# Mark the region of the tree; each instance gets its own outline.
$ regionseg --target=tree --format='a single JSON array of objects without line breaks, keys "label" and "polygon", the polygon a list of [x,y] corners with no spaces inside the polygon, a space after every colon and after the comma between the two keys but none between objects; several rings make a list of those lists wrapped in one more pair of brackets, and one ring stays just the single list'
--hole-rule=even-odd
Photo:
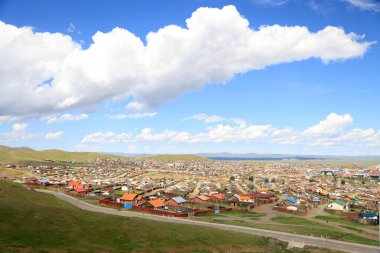
[{"label": "tree", "polygon": [[233,177],[232,175],[230,178],[231,181],[234,181],[235,179],[234,175]]},{"label": "tree", "polygon": [[276,181],[275,177],[274,179],[273,177],[271,180],[272,183],[275,183]]},{"label": "tree", "polygon": [[268,183],[269,181],[269,179],[267,178],[265,178],[264,182]]},{"label": "tree", "polygon": [[252,182],[254,181],[254,177],[253,176],[249,176],[248,180]]}]

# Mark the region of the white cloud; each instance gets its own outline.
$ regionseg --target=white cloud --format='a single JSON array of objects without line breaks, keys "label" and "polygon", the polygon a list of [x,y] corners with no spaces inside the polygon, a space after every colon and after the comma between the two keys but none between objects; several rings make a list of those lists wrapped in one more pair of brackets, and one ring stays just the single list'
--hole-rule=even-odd
[{"label": "white cloud", "polygon": [[266,143],[274,143],[286,145],[311,146],[319,146],[324,147],[328,146],[367,147],[375,147],[380,146],[380,130],[368,129],[357,129],[357,128],[346,130],[344,129],[353,123],[353,119],[349,114],[339,115],[335,113],[331,113],[326,118],[315,125],[308,128],[303,131],[295,131],[292,127],[282,128],[276,128],[270,125],[255,125],[243,124],[239,121],[235,121],[233,125],[218,124],[214,126],[208,126],[204,132],[194,133],[193,134],[185,131],[169,130],[165,130],[160,133],[155,133],[153,129],[149,128],[145,128],[135,135],[128,133],[117,134],[112,132],[105,133],[99,132],[94,134],[90,134],[84,137],[81,142],[82,144],[101,143],[133,143],[154,142],[177,143],[249,143],[257,142]]},{"label": "white cloud", "polygon": [[253,3],[264,5],[279,6],[286,4],[289,0],[252,0]]},{"label": "white cloud", "polygon": [[0,141],[3,142],[11,142],[24,141],[29,140],[35,138],[35,134],[34,134],[27,132],[28,124],[22,123],[14,123],[12,127],[12,132],[8,132],[0,133]]},{"label": "white cloud", "polygon": [[58,131],[56,132],[50,132],[45,134],[44,138],[47,140],[55,140],[60,139],[63,133],[63,131]]},{"label": "white cloud", "polygon": [[34,140],[54,140],[58,139],[62,136],[63,132],[63,131],[52,132],[42,133],[31,132],[29,129],[29,125],[25,123],[16,123],[12,125],[12,131],[10,132],[6,132],[0,133],[0,142],[10,142],[8,143],[16,142],[20,142]]},{"label": "white cloud", "polygon": [[223,118],[217,115],[213,115],[209,116],[206,114],[202,113],[200,114],[196,114],[190,117],[184,118],[184,120],[193,120],[204,121],[206,123],[211,123],[223,121]]},{"label": "white cloud", "polygon": [[113,119],[117,119],[121,120],[122,119],[126,119],[130,118],[135,119],[140,118],[153,117],[157,115],[157,112],[153,112],[151,113],[139,113],[121,114],[111,115],[107,115],[108,118]]},{"label": "white cloud", "polygon": [[198,8],[187,21],[185,28],[174,25],[169,25],[147,35],[145,44],[137,37],[126,29],[116,28],[107,33],[97,32],[93,37],[93,42],[88,49],[81,49],[81,45],[72,41],[71,37],[57,33],[36,33],[29,27],[17,27],[0,22],[0,88],[3,95],[0,101],[0,115],[4,117],[55,113],[79,107],[90,107],[108,99],[132,99],[126,108],[135,109],[154,108],[186,92],[200,90],[207,84],[217,84],[226,82],[237,74],[265,68],[272,65],[317,58],[325,62],[361,57],[367,52],[372,43],[363,41],[363,37],[352,33],[347,33],[341,28],[328,26],[318,32],[310,32],[307,27],[296,26],[292,27],[275,25],[271,26],[261,26],[258,30],[250,29],[248,21],[240,15],[234,6],[227,6],[221,9],[211,8]]},{"label": "white cloud", "polygon": [[369,10],[377,12],[380,11],[380,2],[377,0],[340,0],[346,2],[352,5],[353,6],[357,7],[363,10]]},{"label": "white cloud", "polygon": [[104,132],[106,133],[100,132],[95,132],[97,133],[90,134],[84,137],[81,142],[82,144],[91,143],[125,143],[130,141],[130,134],[125,133],[117,134],[116,134],[112,132]]},{"label": "white cloud", "polygon": [[42,117],[41,119],[45,121],[49,124],[58,123],[63,123],[69,121],[78,121],[83,120],[88,118],[88,115],[83,113],[82,114],[76,115],[71,114],[55,115],[50,115]]},{"label": "white cloud", "polygon": [[75,27],[73,23],[70,23],[68,29],[67,27],[67,31],[70,33],[73,33],[75,31]]},{"label": "white cloud", "polygon": [[335,113],[330,113],[325,120],[319,122],[319,124],[311,127],[307,129],[303,132],[303,135],[307,136],[316,137],[338,134],[342,131],[343,127],[351,125],[353,122],[353,118],[348,114],[343,115],[339,115]]},{"label": "white cloud", "polygon": [[182,132],[166,130],[158,134],[152,132],[154,131],[150,128],[145,128],[143,129],[142,129],[140,134],[137,135],[134,139],[135,142],[140,142],[161,141],[183,142],[188,141],[190,135],[186,132]]}]

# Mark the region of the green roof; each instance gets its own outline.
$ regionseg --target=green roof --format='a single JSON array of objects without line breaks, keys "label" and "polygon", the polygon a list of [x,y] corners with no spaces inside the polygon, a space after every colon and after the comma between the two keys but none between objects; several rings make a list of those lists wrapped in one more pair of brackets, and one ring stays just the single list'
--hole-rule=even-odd
[{"label": "green roof", "polygon": [[346,204],[340,200],[332,200],[334,201],[330,201],[328,204],[334,203],[334,202],[342,206],[346,206]]}]

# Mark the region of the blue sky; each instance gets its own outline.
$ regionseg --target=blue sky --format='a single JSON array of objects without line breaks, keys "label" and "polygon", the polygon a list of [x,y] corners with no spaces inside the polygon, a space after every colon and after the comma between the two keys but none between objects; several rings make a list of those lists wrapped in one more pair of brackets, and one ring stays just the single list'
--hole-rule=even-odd
[{"label": "blue sky", "polygon": [[380,155],[380,106],[377,101],[380,93],[380,46],[380,1],[362,0],[335,0],[309,1],[287,0],[203,1],[40,1],[0,1],[0,87],[3,95],[0,101],[0,145],[27,146],[37,149],[57,148],[66,150],[141,153],[237,152],[360,155]]}]

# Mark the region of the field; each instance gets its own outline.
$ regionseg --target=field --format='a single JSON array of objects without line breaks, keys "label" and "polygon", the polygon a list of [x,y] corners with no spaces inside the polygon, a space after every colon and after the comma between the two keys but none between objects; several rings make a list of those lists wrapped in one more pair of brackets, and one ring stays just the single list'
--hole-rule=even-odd
[{"label": "field", "polygon": [[[208,228],[202,228],[190,225],[185,225],[152,221],[142,219],[121,217],[88,212],[77,208],[59,200],[47,194],[39,193],[22,185],[12,183],[2,180],[0,184],[0,252],[144,252],[293,252],[285,249],[285,244],[276,240]],[[318,252],[316,251],[302,251],[306,252]]]}]

